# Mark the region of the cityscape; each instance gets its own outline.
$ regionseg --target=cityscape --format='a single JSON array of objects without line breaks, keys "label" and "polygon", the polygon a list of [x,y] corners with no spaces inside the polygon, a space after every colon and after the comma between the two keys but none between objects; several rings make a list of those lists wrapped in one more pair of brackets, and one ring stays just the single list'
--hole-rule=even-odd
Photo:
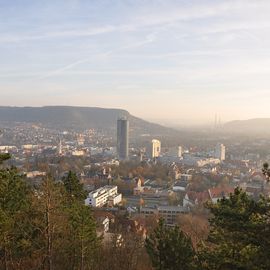
[{"label": "cityscape", "polygon": [[44,1],[24,0],[0,1],[0,249],[0,270],[270,270],[270,264],[270,79],[270,16],[270,0],[265,0],[113,0],[48,0]]},{"label": "cityscape", "polygon": [[[88,193],[85,203],[104,213],[117,214],[125,209],[130,219],[135,221],[138,217],[147,219],[150,215],[163,217],[167,225],[174,226],[178,224],[178,215],[191,212],[194,206],[203,206],[209,199],[213,202],[228,196],[238,186],[254,198],[259,198],[260,194],[270,196],[270,187],[262,171],[263,163],[270,158],[270,152],[259,153],[257,149],[261,146],[263,150],[267,141],[262,138],[256,138],[253,145],[247,145],[236,142],[232,145],[225,145],[221,139],[224,135],[218,131],[214,131],[215,140],[208,142],[205,147],[204,138],[196,144],[189,146],[185,145],[163,146],[162,140],[146,136],[144,142],[136,143],[136,139],[130,143],[129,119],[121,117],[115,120],[115,134],[106,135],[94,129],[89,129],[82,132],[53,130],[43,127],[39,124],[21,123],[11,128],[2,128],[0,152],[13,155],[8,163],[19,168],[31,185],[38,185],[46,175],[50,174],[59,182],[70,171],[74,172]],[[3,144],[12,140],[13,144]],[[219,137],[220,142],[215,143]]]}]

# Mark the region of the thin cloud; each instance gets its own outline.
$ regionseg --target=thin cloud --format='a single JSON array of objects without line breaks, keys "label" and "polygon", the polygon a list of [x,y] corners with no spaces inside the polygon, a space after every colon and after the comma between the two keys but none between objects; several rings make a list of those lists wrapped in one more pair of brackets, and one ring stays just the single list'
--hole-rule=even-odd
[{"label": "thin cloud", "polygon": [[97,54],[94,54],[86,58],[81,59],[71,63],[61,68],[51,71],[48,73],[42,76],[38,77],[38,81],[44,79],[64,73],[66,71],[71,69],[84,63],[86,63],[92,60],[93,56],[98,57],[107,57],[113,54],[114,53],[130,49],[133,49],[141,47],[149,43],[150,43],[154,42],[156,38],[157,32],[154,32],[146,36],[145,40],[141,41],[124,46],[114,50],[110,50],[106,52]]},{"label": "thin cloud", "polygon": [[82,31],[74,30],[70,30],[56,31],[44,33],[40,34],[41,33],[35,33],[23,35],[12,35],[2,36],[0,39],[0,43],[17,43],[27,41],[32,41],[46,39],[65,38],[69,38],[82,37],[99,35],[116,31],[117,27],[109,25],[109,26],[91,28],[87,30]]}]

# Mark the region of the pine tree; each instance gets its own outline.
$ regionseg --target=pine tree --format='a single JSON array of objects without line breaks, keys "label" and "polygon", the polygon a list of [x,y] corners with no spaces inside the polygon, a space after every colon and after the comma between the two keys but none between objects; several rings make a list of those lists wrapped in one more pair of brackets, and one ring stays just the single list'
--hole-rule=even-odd
[{"label": "pine tree", "polygon": [[23,269],[23,266],[31,256],[35,248],[33,239],[35,239],[38,234],[31,221],[33,215],[31,198],[32,194],[30,188],[26,183],[23,175],[18,172],[16,168],[5,168],[0,170],[0,255],[0,269]]},{"label": "pine tree", "polygon": [[96,235],[96,229],[91,210],[89,207],[85,206],[83,202],[75,197],[70,197],[63,184],[55,182],[51,177],[46,177],[41,186],[36,192],[35,196],[33,197],[34,203],[33,207],[38,214],[34,222],[34,224],[41,233],[39,241],[43,253],[39,253],[40,267],[49,270],[55,269],[76,270],[74,269],[86,270],[90,269],[94,260],[94,255],[99,245],[98,239]]},{"label": "pine tree", "polygon": [[5,154],[1,153],[0,156],[0,165],[6,160],[10,159],[11,157],[12,156],[8,153],[3,153]]},{"label": "pine tree", "polygon": [[90,207],[84,205],[84,200],[87,194],[75,173],[69,170],[69,174],[62,179],[66,193],[66,198],[64,203],[66,218],[67,216],[67,224],[66,239],[68,242],[68,248],[67,252],[69,255],[70,263],[68,267],[71,269],[78,269],[82,270],[87,269],[91,269],[91,266],[94,260],[94,255],[100,243],[100,242],[96,234],[96,228],[95,223],[92,216],[92,212]]},{"label": "pine tree", "polygon": [[210,232],[205,246],[199,256],[202,263],[202,269],[244,269],[257,270],[270,269],[270,224],[269,220],[270,212],[270,200],[263,197],[258,201],[253,200],[244,192],[237,188],[233,194],[228,199],[224,198],[215,204],[210,203],[206,206],[210,211],[212,215],[210,222]]},{"label": "pine tree", "polygon": [[268,163],[264,163],[263,166],[263,167],[262,171],[266,178],[269,183],[270,177],[270,168]]},{"label": "pine tree", "polygon": [[74,199],[83,201],[86,198],[87,194],[85,190],[83,188],[83,184],[81,184],[75,172],[69,171],[67,175],[68,176],[63,177],[62,181],[63,181],[65,189],[66,189],[69,199],[69,200]]},{"label": "pine tree", "polygon": [[166,227],[163,220],[160,220],[157,228],[153,232],[146,240],[145,246],[148,253],[152,262],[153,267],[158,270],[186,270],[193,269],[194,256],[194,252],[190,238],[188,237],[177,227],[172,228]]},{"label": "pine tree", "polygon": [[74,201],[70,206],[67,211],[68,217],[68,222],[69,226],[67,238],[69,239],[69,252],[73,252],[70,254],[71,264],[74,267],[71,269],[78,269],[83,270],[90,269],[95,259],[95,255],[100,244],[100,240],[97,236],[96,231],[96,226],[92,214],[91,208],[79,202]]}]

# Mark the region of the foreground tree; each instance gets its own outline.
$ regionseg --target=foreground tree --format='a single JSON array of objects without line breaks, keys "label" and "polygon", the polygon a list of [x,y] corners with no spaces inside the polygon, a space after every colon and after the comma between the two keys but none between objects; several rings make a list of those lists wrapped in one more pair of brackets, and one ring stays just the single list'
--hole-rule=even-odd
[{"label": "foreground tree", "polygon": [[[83,196],[84,192],[77,178],[75,178],[72,172],[66,180],[66,186],[50,177],[46,177],[39,187],[30,187],[27,183],[24,175],[15,168],[3,167],[0,170],[0,269],[9,270],[39,269],[48,270],[56,269],[75,270],[92,270],[95,260],[97,250],[100,242],[96,234],[96,228],[91,209],[84,205]],[[8,155],[0,155],[0,164],[10,156]]]},{"label": "foreground tree", "polygon": [[178,224],[181,230],[184,232],[191,238],[194,249],[197,250],[203,240],[204,242],[208,235],[209,227],[208,220],[206,216],[200,213],[196,213],[183,214],[178,217]]},{"label": "foreground tree", "polygon": [[[35,217],[35,212],[32,207],[32,193],[30,188],[26,183],[23,175],[18,172],[17,169],[12,167],[13,168],[4,168],[0,170],[0,269],[25,269],[25,265],[28,264],[30,270],[33,262],[34,254],[35,251],[38,247],[38,241],[36,241],[39,235],[39,231],[35,227],[32,222]],[[0,159],[0,163],[8,158],[8,155],[1,155]],[[30,259],[32,256],[32,262]]]},{"label": "foreground tree", "polygon": [[2,154],[4,153],[0,154],[0,165],[6,160],[10,159],[11,157],[12,156],[8,153],[6,153]]},{"label": "foreground tree", "polygon": [[263,197],[258,201],[255,201],[244,192],[237,188],[233,194],[228,199],[224,198],[215,204],[210,203],[206,206],[210,211],[212,215],[210,222],[210,232],[205,246],[200,254],[201,269],[244,269],[257,270],[270,269],[270,225],[269,221],[270,213],[270,200]]},{"label": "foreground tree", "polygon": [[268,182],[270,179],[270,168],[268,163],[265,163],[264,162],[262,171],[265,176]]},{"label": "foreground tree", "polygon": [[100,251],[98,255],[98,261],[97,266],[94,270],[116,270],[120,269],[125,270],[151,270],[151,263],[145,249],[144,245],[144,241],[141,235],[138,235],[132,232],[118,232],[120,233],[117,233],[111,238],[109,242],[105,242],[105,244]]},{"label": "foreground tree", "polygon": [[92,214],[91,208],[84,205],[84,199],[86,198],[87,194],[75,173],[70,170],[67,175],[62,179],[64,185],[65,193],[66,198],[63,204],[64,208],[64,212],[67,220],[66,235],[67,244],[68,248],[66,250],[69,258],[69,262],[65,269],[78,269],[82,270],[87,269],[91,269],[94,263],[97,250],[100,245],[100,240],[97,236],[96,231],[96,226]]},{"label": "foreground tree", "polygon": [[194,265],[194,251],[192,246],[191,239],[188,237],[177,227],[172,228],[166,227],[163,220],[160,220],[158,226],[153,232],[146,240],[145,246],[148,253],[152,262],[153,267],[158,270],[186,270],[193,269]]},{"label": "foreground tree", "polygon": [[70,198],[70,193],[67,192],[65,186],[60,183],[55,182],[53,178],[47,177],[44,180],[34,199],[36,208],[39,214],[36,225],[42,233],[42,241],[44,250],[42,262],[41,266],[48,270],[57,269],[76,270],[74,269],[86,270],[91,269],[94,261],[94,255],[98,247],[99,242],[96,233],[96,227],[92,215],[91,209],[83,204],[83,202],[75,197]]},{"label": "foreground tree", "polygon": [[77,200],[82,201],[87,197],[87,193],[84,189],[83,186],[84,185],[80,183],[79,179],[75,173],[71,171],[68,172],[68,173],[62,180],[68,196],[69,200]]},{"label": "foreground tree", "polygon": [[66,216],[64,211],[64,207],[65,195],[63,186],[56,182],[50,177],[46,177],[39,188],[35,193],[35,196],[33,196],[33,206],[38,214],[35,220],[35,225],[41,232],[41,240],[43,252],[44,253],[40,254],[41,266],[46,269],[51,270],[56,268],[58,257],[63,256],[64,258],[63,249],[65,243],[66,227],[67,222]]},{"label": "foreground tree", "polygon": [[78,269],[83,270],[88,269],[92,269],[95,262],[95,258],[99,247],[100,247],[100,240],[97,236],[96,231],[96,226],[92,216],[92,212],[90,207],[84,205],[78,202],[73,202],[71,206],[67,210],[67,219],[68,225],[66,238],[68,239],[68,256],[70,261],[68,269]]}]

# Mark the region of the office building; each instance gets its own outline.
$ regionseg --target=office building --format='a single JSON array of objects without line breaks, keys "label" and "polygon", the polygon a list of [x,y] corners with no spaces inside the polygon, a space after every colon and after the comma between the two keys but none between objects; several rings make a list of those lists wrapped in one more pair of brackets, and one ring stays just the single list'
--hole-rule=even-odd
[{"label": "office building", "polygon": [[89,193],[87,199],[85,200],[85,204],[90,206],[97,207],[101,207],[107,204],[112,207],[113,206],[119,204],[122,200],[122,194],[118,193],[117,188],[117,186],[111,186],[107,185],[107,186],[102,187],[93,191]]},{"label": "office building", "polygon": [[176,225],[180,215],[181,215],[188,212],[188,209],[182,206],[158,206],[154,207],[143,207],[140,209],[140,213],[146,217],[152,216],[156,216],[163,219],[164,220],[166,225],[171,226],[172,226]]},{"label": "office building", "polygon": [[129,155],[129,122],[127,119],[123,118],[117,120],[117,150],[118,156],[120,160],[127,160]]},{"label": "office building", "polygon": [[149,144],[147,147],[147,156],[150,158],[154,159],[159,157],[161,152],[161,142],[159,140],[153,139]]},{"label": "office building", "polygon": [[219,159],[220,161],[224,161],[226,157],[226,149],[224,145],[222,144],[217,144],[215,148],[215,158]]}]

